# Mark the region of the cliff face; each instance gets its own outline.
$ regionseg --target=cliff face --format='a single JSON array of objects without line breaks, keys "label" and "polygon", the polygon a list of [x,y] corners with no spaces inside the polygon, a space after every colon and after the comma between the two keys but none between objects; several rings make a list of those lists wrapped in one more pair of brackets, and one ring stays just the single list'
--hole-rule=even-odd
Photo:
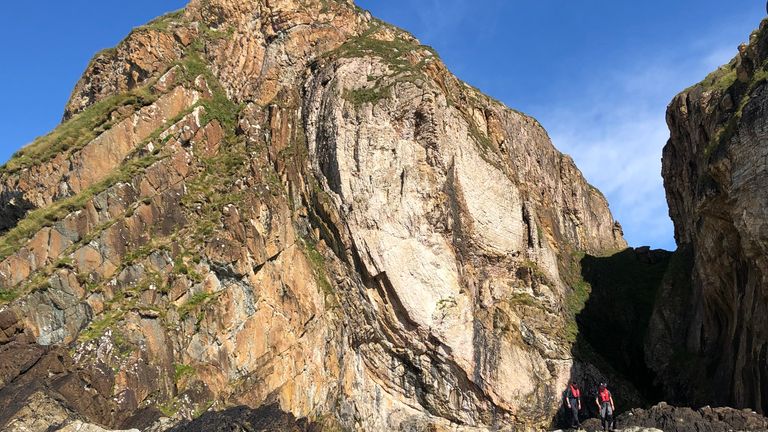
[{"label": "cliff face", "polygon": [[585,181],[571,159],[556,150],[537,121],[509,109],[454,78],[431,49],[342,0],[193,0],[186,9],[137,29],[115,49],[97,55],[75,89],[60,127],[18,153],[0,173],[0,201],[3,207],[0,248],[0,402],[0,426],[6,430],[54,426],[82,420],[111,427],[167,429],[184,420],[237,405],[256,408],[268,405],[321,426],[372,430],[547,425],[560,403],[560,392],[573,372],[587,367],[574,362],[571,351],[580,296],[570,285],[580,252],[603,255],[627,246],[603,196]]},{"label": "cliff face", "polygon": [[664,150],[663,175],[679,249],[671,264],[673,268],[661,293],[667,301],[658,303],[646,345],[646,359],[660,375],[660,383],[678,399],[704,404],[726,404],[768,411],[768,335],[764,329],[768,308],[768,174],[768,89],[766,85],[768,52],[768,32],[764,21],[734,60],[709,76],[701,83],[678,95],[670,104],[667,117],[672,136]]}]

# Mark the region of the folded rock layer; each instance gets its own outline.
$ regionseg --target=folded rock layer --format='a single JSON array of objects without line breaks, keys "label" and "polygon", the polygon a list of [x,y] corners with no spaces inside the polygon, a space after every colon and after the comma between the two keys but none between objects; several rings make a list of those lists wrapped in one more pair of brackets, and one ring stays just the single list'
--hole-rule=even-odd
[{"label": "folded rock layer", "polygon": [[549,425],[560,404],[561,392],[572,375],[601,372],[572,358],[576,315],[585,298],[576,288],[582,254],[607,255],[627,246],[602,194],[586,182],[571,158],[556,150],[538,121],[510,109],[455,78],[432,49],[343,0],[193,0],[186,8],[137,29],[115,48],[97,55],[74,90],[61,127],[20,151],[0,173],[0,200],[3,210],[0,247],[0,397],[0,429],[21,430],[30,424],[33,404],[48,407],[47,427],[86,421],[106,427],[160,431],[200,417],[191,427],[264,407],[278,418],[314,427],[360,430],[471,430]]}]

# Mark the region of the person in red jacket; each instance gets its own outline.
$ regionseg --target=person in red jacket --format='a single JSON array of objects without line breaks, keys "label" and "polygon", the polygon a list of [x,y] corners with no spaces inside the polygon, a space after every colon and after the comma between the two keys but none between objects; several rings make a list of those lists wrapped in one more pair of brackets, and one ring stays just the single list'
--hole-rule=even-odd
[{"label": "person in red jacket", "polygon": [[565,396],[566,404],[571,414],[571,427],[575,429],[580,427],[579,415],[579,411],[581,410],[580,394],[580,390],[578,384],[574,381],[569,385]]},{"label": "person in red jacket", "polygon": [[604,383],[600,383],[596,400],[600,414],[603,431],[610,430],[614,430],[615,426],[614,417],[615,407],[611,392],[607,389],[607,385]]}]

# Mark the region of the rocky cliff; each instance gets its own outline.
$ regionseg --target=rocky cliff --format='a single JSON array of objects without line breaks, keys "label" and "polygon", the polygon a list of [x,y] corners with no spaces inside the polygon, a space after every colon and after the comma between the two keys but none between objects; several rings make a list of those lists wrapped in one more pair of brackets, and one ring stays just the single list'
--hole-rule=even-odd
[{"label": "rocky cliff", "polygon": [[738,56],[698,84],[678,95],[669,106],[667,117],[672,135],[663,153],[663,175],[679,250],[672,259],[666,281],[660,294],[666,301],[657,303],[646,345],[646,360],[659,375],[659,382],[674,399],[698,405],[707,403],[745,407],[768,411],[768,335],[765,324],[768,311],[768,159],[768,30],[764,21],[747,44],[740,47]]},{"label": "rocky cliff", "polygon": [[11,431],[55,429],[82,421],[108,426],[162,431],[199,417],[196,427],[230,417],[249,418],[255,408],[322,429],[431,430],[542,426],[550,423],[560,403],[560,393],[572,374],[601,375],[593,366],[574,361],[575,317],[586,299],[577,268],[582,254],[605,255],[627,246],[603,196],[586,182],[571,158],[557,151],[538,122],[493,100],[452,76],[435,52],[401,30],[378,21],[346,0],[192,0],[188,7],[136,29],[114,49],[98,53],[75,88],[60,127],[15,154],[0,173],[0,404],[0,428]]}]

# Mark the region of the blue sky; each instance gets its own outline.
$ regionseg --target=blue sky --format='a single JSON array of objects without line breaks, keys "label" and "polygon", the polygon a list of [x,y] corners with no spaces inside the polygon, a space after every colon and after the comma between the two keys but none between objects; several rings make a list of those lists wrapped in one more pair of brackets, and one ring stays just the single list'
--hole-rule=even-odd
[{"label": "blue sky", "polygon": [[[646,245],[673,249],[672,226],[669,221],[660,172],[661,150],[668,136],[664,109],[673,96],[734,56],[738,43],[743,42],[766,14],[763,0],[639,0],[357,0],[357,4],[383,19],[411,31],[424,43],[435,47],[454,74],[507,104],[539,119],[559,149],[573,156],[588,179],[605,193],[632,246]],[[0,162],[5,161],[14,151],[57,125],[70,92],[94,52],[115,45],[133,28],[162,13],[185,6],[186,0],[103,0],[95,7],[92,0],[69,0],[65,2],[8,2],[0,19],[0,39],[6,42],[0,65],[0,81],[5,85],[4,100],[0,107]]]}]

